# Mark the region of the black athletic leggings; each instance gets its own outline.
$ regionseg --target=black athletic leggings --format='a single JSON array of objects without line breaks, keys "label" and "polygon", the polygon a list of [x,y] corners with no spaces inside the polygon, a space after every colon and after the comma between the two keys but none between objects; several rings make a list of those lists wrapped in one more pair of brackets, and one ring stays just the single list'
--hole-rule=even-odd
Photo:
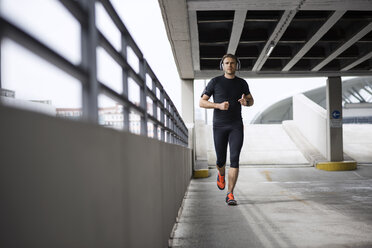
[{"label": "black athletic leggings", "polygon": [[213,128],[214,142],[217,159],[216,163],[218,167],[222,167],[226,164],[227,146],[229,143],[230,155],[230,167],[239,168],[239,158],[241,150],[243,143],[243,136],[244,138],[243,129],[243,123],[234,123],[222,126],[214,126]]}]

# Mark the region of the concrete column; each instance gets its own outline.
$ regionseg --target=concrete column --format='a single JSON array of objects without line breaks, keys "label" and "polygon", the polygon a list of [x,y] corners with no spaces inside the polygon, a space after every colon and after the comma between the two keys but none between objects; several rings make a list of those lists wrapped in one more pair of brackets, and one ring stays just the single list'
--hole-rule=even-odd
[{"label": "concrete column", "polygon": [[331,162],[343,161],[343,141],[342,118],[342,86],[341,77],[329,77],[327,80],[326,95],[327,93],[327,160]]},{"label": "concrete column", "polygon": [[194,136],[194,122],[195,124],[194,115],[194,92],[193,88],[194,84],[193,80],[182,79],[184,80],[181,80],[181,95],[182,113],[181,113],[183,120],[185,123],[189,131],[189,139],[188,137],[189,148],[193,149],[193,151],[195,147]]},{"label": "concrete column", "polygon": [[193,91],[194,81],[192,80],[187,80],[183,79],[185,80],[181,80],[181,95],[182,113],[181,113],[183,120],[185,123],[189,131],[189,139],[188,137],[189,148],[193,149],[195,148],[194,135],[194,128],[195,124],[194,115],[194,89]]},{"label": "concrete column", "polygon": [[181,85],[182,113],[182,117],[186,125],[187,124],[194,124],[194,89],[193,91],[194,81],[192,80],[181,80]]},{"label": "concrete column", "polygon": [[193,150],[192,155],[192,164],[193,172],[194,176],[200,177],[208,177],[208,167],[204,168],[199,168],[201,167],[196,165],[196,156],[195,147],[196,149],[195,141],[196,137],[195,136],[195,129],[194,106],[194,80],[181,80],[181,91],[182,117],[188,129],[188,133],[189,137],[188,138],[189,148]]}]

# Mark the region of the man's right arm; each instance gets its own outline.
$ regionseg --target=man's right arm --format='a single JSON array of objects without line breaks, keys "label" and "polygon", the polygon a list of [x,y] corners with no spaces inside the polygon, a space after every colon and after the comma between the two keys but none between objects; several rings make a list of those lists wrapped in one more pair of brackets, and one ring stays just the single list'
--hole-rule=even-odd
[{"label": "man's right arm", "polygon": [[199,102],[199,106],[202,108],[213,109],[228,110],[229,106],[229,102],[226,101],[221,103],[214,103],[209,101],[209,96],[205,94],[204,93]]}]

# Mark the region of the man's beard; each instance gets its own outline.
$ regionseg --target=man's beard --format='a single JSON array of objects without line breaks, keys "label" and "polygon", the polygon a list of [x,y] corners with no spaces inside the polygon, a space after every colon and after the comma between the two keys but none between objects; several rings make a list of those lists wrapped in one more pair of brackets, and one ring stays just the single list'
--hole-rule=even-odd
[{"label": "man's beard", "polygon": [[229,70],[231,71],[226,70],[225,73],[229,75],[234,75],[236,71],[234,70]]}]

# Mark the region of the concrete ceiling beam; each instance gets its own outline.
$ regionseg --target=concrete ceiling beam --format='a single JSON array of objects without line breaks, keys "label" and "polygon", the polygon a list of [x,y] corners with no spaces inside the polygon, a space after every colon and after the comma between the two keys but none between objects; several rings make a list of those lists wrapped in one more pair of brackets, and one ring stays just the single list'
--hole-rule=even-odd
[{"label": "concrete ceiling beam", "polygon": [[319,41],[334,25],[344,14],[347,11],[335,11],[329,18],[319,29],[306,43],[296,54],[287,64],[282,70],[283,71],[289,71],[306,53],[313,47],[315,43]]}]

